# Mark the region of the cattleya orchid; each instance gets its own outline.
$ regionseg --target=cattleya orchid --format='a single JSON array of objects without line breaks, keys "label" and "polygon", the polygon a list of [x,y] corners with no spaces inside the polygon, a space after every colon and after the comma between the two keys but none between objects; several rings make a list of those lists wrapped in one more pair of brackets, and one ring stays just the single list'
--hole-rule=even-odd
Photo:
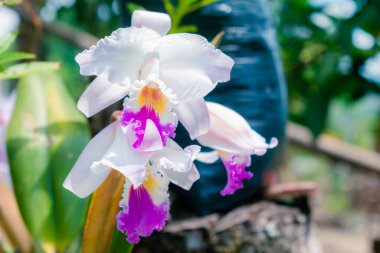
[{"label": "cattleya orchid", "polygon": [[[165,14],[145,11],[135,11],[132,16],[132,27],[119,29],[76,57],[82,75],[97,76],[80,98],[77,106],[88,118],[120,99],[125,98],[122,112],[118,114],[117,119],[94,137],[87,145],[64,182],[64,187],[71,191],[81,198],[85,198],[97,189],[107,177],[112,169],[119,171],[126,179],[119,212],[116,218],[118,230],[126,234],[129,243],[138,243],[141,236],[148,236],[155,230],[162,230],[169,215],[169,203],[168,186],[170,182],[188,190],[200,176],[193,162],[196,158],[210,163],[220,156],[226,166],[228,174],[228,183],[221,195],[231,194],[242,187],[242,180],[251,178],[252,174],[244,170],[250,164],[250,154],[262,155],[277,144],[275,139],[268,145],[262,137],[252,130],[242,117],[225,107],[211,103],[206,104],[203,97],[209,93],[218,83],[228,81],[234,61],[213,46],[203,37],[193,34],[178,34],[166,35],[170,28],[171,22],[169,16]],[[197,138],[200,143],[218,150],[211,153],[200,153],[200,146],[192,145],[183,149],[173,140],[178,121],[187,129],[192,139]]]},{"label": "cattleya orchid", "polygon": [[120,28],[107,37],[100,40],[97,44],[77,55],[76,60],[80,67],[81,75],[97,76],[80,98],[77,106],[85,115],[89,117],[113,103],[125,97],[123,114],[120,122],[121,126],[132,126],[127,130],[134,133],[134,137],[129,139],[133,147],[142,151],[153,151],[161,149],[166,145],[166,139],[174,137],[178,118],[188,131],[192,139],[207,132],[209,127],[209,118],[203,97],[213,90],[218,82],[227,82],[230,78],[230,73],[234,61],[212,45],[203,37],[193,34],[176,34],[166,35],[171,25],[170,17],[166,14],[144,11],[135,11],[132,16],[132,26],[127,28]]},{"label": "cattleya orchid", "polygon": [[220,158],[225,166],[227,173],[227,184],[220,193],[222,195],[231,195],[237,190],[243,188],[243,179],[251,179],[253,174],[245,169],[251,165],[251,155],[257,155],[261,156],[265,154],[267,150],[276,147],[278,143],[277,138],[272,138],[268,145],[265,139],[250,127],[247,121],[240,115],[236,112],[220,104],[207,102],[207,106],[210,116],[210,130],[205,134],[198,137],[197,139],[200,144],[211,148],[216,151],[201,153],[197,156],[197,160],[207,163],[213,163]]},{"label": "cattleya orchid", "polygon": [[143,11],[134,11],[132,18],[132,27],[119,29],[76,57],[82,75],[93,75],[97,76],[80,98],[78,102],[78,108],[89,117],[113,103],[125,97],[123,110],[116,121],[112,123],[93,138],[84,149],[64,183],[64,187],[83,198],[95,191],[106,178],[113,168],[125,175],[126,181],[123,197],[120,203],[121,210],[117,217],[117,228],[127,235],[127,240],[132,243],[137,243],[141,236],[149,236],[153,231],[162,229],[168,217],[169,203],[167,190],[169,181],[187,190],[199,179],[199,174],[193,163],[200,150],[199,146],[193,145],[183,149],[173,141],[178,120],[182,122],[193,139],[198,136],[207,132],[209,128],[209,115],[203,97],[211,91],[217,83],[229,80],[231,69],[234,63],[232,59],[213,47],[204,37],[192,34],[181,34],[165,35],[169,30],[171,23],[169,16],[165,14]]}]

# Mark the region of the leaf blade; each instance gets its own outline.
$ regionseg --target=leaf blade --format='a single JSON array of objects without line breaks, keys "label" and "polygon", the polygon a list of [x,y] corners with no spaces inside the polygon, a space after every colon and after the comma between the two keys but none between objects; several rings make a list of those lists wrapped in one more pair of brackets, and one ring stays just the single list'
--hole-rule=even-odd
[{"label": "leaf blade", "polygon": [[12,44],[16,39],[18,34],[15,32],[13,32],[6,36],[0,43],[0,54],[1,54],[8,50]]},{"label": "leaf blade", "polygon": [[82,149],[89,140],[89,132],[86,119],[77,110],[74,102],[57,76],[52,73],[45,75],[31,75],[20,80],[18,87],[18,95],[14,111],[7,133],[7,147],[15,193],[23,219],[37,247],[41,247],[47,252],[62,251],[68,246],[80,229],[84,215],[86,203],[69,192],[62,187],[63,181]]},{"label": "leaf blade", "polygon": [[0,73],[0,80],[3,80],[19,78],[23,77],[27,75],[56,70],[59,69],[60,64],[56,62],[32,62],[30,63],[22,63],[14,65],[8,68],[1,72]]},{"label": "leaf blade", "polygon": [[20,60],[33,59],[35,58],[35,55],[30,53],[22,52],[7,52],[0,55],[0,64],[8,63],[11,62]]}]

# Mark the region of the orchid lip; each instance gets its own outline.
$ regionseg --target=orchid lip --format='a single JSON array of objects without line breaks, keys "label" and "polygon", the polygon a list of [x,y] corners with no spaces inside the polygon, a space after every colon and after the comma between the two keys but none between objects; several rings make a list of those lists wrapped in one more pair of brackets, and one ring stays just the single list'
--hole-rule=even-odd
[{"label": "orchid lip", "polygon": [[250,166],[251,158],[250,160],[250,155],[241,155],[233,154],[227,155],[223,154],[221,157],[224,164],[226,168],[228,178],[227,183],[223,190],[220,193],[222,196],[231,195],[235,193],[238,189],[244,188],[243,180],[248,180],[253,177],[253,173],[246,171],[246,168]]},{"label": "orchid lip", "polygon": [[164,227],[169,215],[169,204],[168,193],[167,195],[169,181],[155,168],[150,165],[146,165],[147,172],[144,182],[136,188],[127,181],[123,194],[123,198],[120,202],[120,207],[122,208],[117,215],[117,227],[119,231],[127,235],[127,241],[134,244],[139,242],[141,237],[146,237],[151,235],[154,230],[161,231]]}]

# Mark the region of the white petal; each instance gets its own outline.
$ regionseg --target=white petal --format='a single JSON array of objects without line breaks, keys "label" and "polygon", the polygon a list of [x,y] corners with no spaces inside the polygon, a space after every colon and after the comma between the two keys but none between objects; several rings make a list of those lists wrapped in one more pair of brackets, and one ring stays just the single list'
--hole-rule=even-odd
[{"label": "white petal", "polygon": [[[278,145],[278,141],[277,138],[271,138],[271,140],[269,144],[267,144],[264,138],[262,139],[251,139],[252,142],[255,143],[255,149],[253,153],[251,154],[261,156],[267,153],[267,149],[271,149],[276,147]],[[257,134],[256,131],[255,133]]]},{"label": "white petal", "polygon": [[155,154],[151,157],[151,161],[154,161],[158,166],[167,170],[172,170],[180,172],[186,172],[190,170],[193,165],[193,162],[196,156],[200,152],[200,147],[196,145],[192,145],[188,147],[184,150],[176,143],[171,139],[167,139],[167,146],[162,150],[159,153]]},{"label": "white petal", "polygon": [[171,26],[171,21],[170,16],[164,13],[153,12],[141,10],[137,10],[133,12],[132,17],[132,26],[139,27],[144,27],[149,28],[155,31],[162,36],[166,34],[169,30]]},{"label": "white petal", "polygon": [[130,28],[121,28],[113,32],[110,36],[100,40],[97,44],[77,55],[76,60],[80,66],[80,73],[83,75],[105,75],[110,82],[129,86],[139,78],[140,69],[144,64],[147,58],[152,57],[153,50],[157,45],[161,37],[155,31],[145,28],[128,27]]},{"label": "white petal", "polygon": [[234,64],[233,60],[209,43],[206,39],[201,36],[193,34],[174,34],[163,37],[158,47],[158,51],[160,59],[160,71],[162,78],[166,85],[174,91],[178,96],[179,101],[187,101],[199,99],[208,94],[215,86],[219,82],[227,82],[230,78],[230,72]]},{"label": "white petal", "polygon": [[207,103],[208,108],[210,115],[210,131],[206,134],[199,137],[196,139],[203,145],[214,149],[237,154],[262,154],[262,151],[272,147],[274,145],[268,145],[263,137],[254,131],[243,117],[236,112],[219,104],[213,103]]},{"label": "white petal", "polygon": [[[141,144],[138,148],[135,149],[136,151],[147,152],[155,151],[163,149],[163,145],[162,141],[161,136],[156,126],[151,119],[147,119],[146,123],[145,132],[143,140]],[[137,138],[134,131],[130,128],[128,129],[127,138],[130,146],[132,147],[135,142]]]},{"label": "white petal", "polygon": [[123,86],[109,82],[105,76],[98,76],[89,86],[81,96],[78,102],[78,109],[84,113],[88,117],[90,117],[114,103],[126,96],[128,94],[129,88],[128,86]]},{"label": "white petal", "polygon": [[184,103],[180,103],[178,106],[174,108],[174,112],[176,113],[179,120],[184,126],[189,133],[191,139],[195,139],[195,138],[208,132],[210,127],[210,119],[208,110],[204,99],[200,99],[198,100]]},{"label": "white petal", "polygon": [[167,176],[171,182],[183,188],[184,189],[189,190],[194,182],[200,178],[199,173],[193,163],[196,157],[200,150],[200,147],[196,145],[192,145],[187,147],[183,150],[179,145],[172,140],[168,138],[167,147],[158,154],[152,156],[151,160],[157,165],[161,172],[163,174]]},{"label": "white petal", "polygon": [[189,171],[185,172],[180,172],[173,170],[166,170],[160,169],[161,173],[165,175],[169,178],[170,182],[186,190],[189,190],[195,181],[197,181],[200,177],[199,173],[194,164],[192,166]]},{"label": "white petal", "polygon": [[116,128],[118,124],[116,121],[105,128],[90,141],[82,152],[74,166],[66,178],[63,185],[65,188],[71,191],[81,198],[85,198],[98,188],[108,175],[110,171],[110,169],[106,167],[101,171],[94,172],[91,168],[93,162],[100,160],[105,153],[109,148],[115,138]]},{"label": "white petal", "polygon": [[176,103],[182,102],[187,102],[201,99],[207,95],[210,91],[214,89],[216,85],[212,83],[206,75],[202,73],[195,69],[191,69],[181,68],[182,69],[171,68],[161,69],[160,74],[162,75],[161,78],[169,89],[174,95],[175,100],[172,99],[171,102]]},{"label": "white petal", "polygon": [[154,166],[148,166],[147,169],[147,174],[144,180],[143,185],[148,191],[150,196],[155,204],[158,206],[159,205],[165,201],[168,201],[168,197],[169,197],[168,193],[169,187],[169,178],[164,175],[159,169]]},{"label": "white petal", "polygon": [[209,152],[202,152],[197,155],[196,159],[199,161],[204,163],[211,164],[215,162],[219,159],[219,155],[218,155],[217,151],[213,151]]},{"label": "white petal", "polygon": [[116,131],[116,135],[112,144],[101,161],[100,163],[107,166],[119,171],[132,182],[132,184],[136,187],[140,185],[145,175],[145,167],[151,155],[150,153],[144,152],[138,152],[131,147],[128,142],[127,137],[127,131],[129,127],[121,127],[119,124]]},{"label": "white petal", "polygon": [[[154,81],[156,82],[159,78],[159,61],[157,57],[150,57],[152,58],[148,58],[145,63],[142,67],[140,73],[140,79],[145,81],[143,85],[145,85],[150,81]],[[164,84],[159,84],[159,86],[162,86]]]},{"label": "white petal", "polygon": [[158,154],[152,156],[151,160],[159,169],[161,173],[169,178],[170,182],[186,190],[190,189],[194,182],[198,180],[200,176],[198,171],[193,163],[199,152],[201,148],[197,145],[192,145],[187,147],[183,150],[179,145],[172,140],[168,138],[167,147]]}]

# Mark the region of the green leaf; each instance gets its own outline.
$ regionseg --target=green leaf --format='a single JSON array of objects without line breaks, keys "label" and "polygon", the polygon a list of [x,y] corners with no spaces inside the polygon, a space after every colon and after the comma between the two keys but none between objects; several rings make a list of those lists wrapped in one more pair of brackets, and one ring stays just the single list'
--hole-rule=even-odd
[{"label": "green leaf", "polygon": [[116,229],[113,236],[113,239],[111,247],[110,253],[131,253],[133,250],[134,246],[133,244],[129,244],[126,240],[125,235]]},{"label": "green leaf", "polygon": [[0,7],[3,5],[10,6],[20,4],[22,3],[22,0],[0,0]]},{"label": "green leaf", "polygon": [[0,64],[8,63],[11,62],[20,60],[33,59],[35,58],[35,55],[30,53],[20,52],[6,52],[0,55]]},{"label": "green leaf", "polygon": [[198,2],[192,5],[188,8],[187,13],[191,13],[200,9],[214,3],[220,1],[218,0],[205,0]]},{"label": "green leaf", "polygon": [[127,8],[130,14],[131,12],[131,14],[136,10],[145,10],[145,8],[141,5],[131,2],[128,2],[126,5]]},{"label": "green leaf", "polygon": [[173,20],[174,14],[175,16],[175,10],[173,5],[170,0],[163,0],[164,6],[167,12]]},{"label": "green leaf", "polygon": [[25,63],[17,64],[5,69],[4,71],[0,72],[0,80],[9,79],[19,78],[30,74],[33,74],[41,72],[50,71],[59,69],[60,64],[57,62],[33,62],[29,63]]},{"label": "green leaf", "polygon": [[329,87],[322,87],[319,91],[309,97],[307,101],[306,109],[306,113],[305,117],[307,126],[311,131],[314,137],[318,137],[324,130],[326,126],[329,106],[332,98],[332,95]]},{"label": "green leaf", "polygon": [[180,26],[177,30],[176,33],[195,33],[197,30],[198,29],[196,25],[182,25],[184,26]]},{"label": "green leaf", "polygon": [[17,37],[17,33],[15,32],[8,34],[4,39],[3,38],[0,42],[0,54],[4,53],[7,49],[8,50]]},{"label": "green leaf", "polygon": [[61,185],[84,147],[88,143],[90,136],[87,121],[77,109],[75,103],[68,93],[59,77],[54,72],[36,75],[31,75],[20,80],[18,87],[18,94],[14,111],[7,133],[7,148],[15,194],[24,221],[35,243],[46,252],[63,252],[78,233],[83,224],[86,202],[65,189]]}]

